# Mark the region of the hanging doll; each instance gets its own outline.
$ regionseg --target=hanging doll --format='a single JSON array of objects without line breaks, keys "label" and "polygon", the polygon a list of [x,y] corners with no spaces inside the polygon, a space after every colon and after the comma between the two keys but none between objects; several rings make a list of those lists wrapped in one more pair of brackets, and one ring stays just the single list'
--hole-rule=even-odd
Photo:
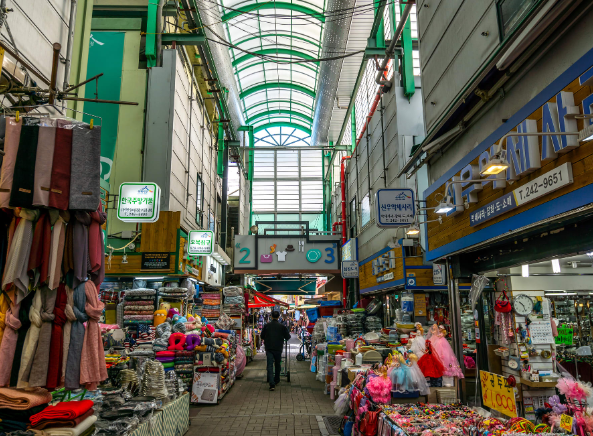
[{"label": "hanging doll", "polygon": [[412,353],[408,355],[408,357],[411,376],[417,388],[421,395],[430,395],[430,389],[425,377],[420,368],[418,364],[418,356]]},{"label": "hanging doll", "polygon": [[394,392],[403,393],[410,392],[418,390],[418,386],[412,374],[411,369],[402,355],[398,355],[398,366],[392,371],[391,375],[392,385],[392,389]]},{"label": "hanging doll", "polygon": [[433,352],[432,347],[431,340],[426,340],[426,352],[418,361],[418,365],[421,371],[425,377],[435,378],[439,378],[443,376],[445,369],[443,365],[438,356]]},{"label": "hanging doll", "polygon": [[415,325],[417,330],[416,332],[416,336],[411,344],[410,351],[416,355],[419,360],[425,353],[425,349],[426,345],[424,335],[424,330],[418,321]]},{"label": "hanging doll", "polygon": [[458,361],[446,337],[446,331],[444,327],[434,324],[431,328],[429,337],[434,354],[435,352],[445,367],[444,376],[464,378],[464,376]]}]

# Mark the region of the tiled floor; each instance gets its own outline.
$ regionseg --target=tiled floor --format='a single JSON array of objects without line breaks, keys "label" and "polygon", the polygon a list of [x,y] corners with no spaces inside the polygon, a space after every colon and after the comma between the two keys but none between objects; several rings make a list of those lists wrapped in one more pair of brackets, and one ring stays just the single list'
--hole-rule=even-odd
[{"label": "tiled floor", "polygon": [[239,435],[243,436],[256,435],[274,436],[295,435],[321,435],[317,417],[324,415],[333,415],[333,401],[323,393],[323,383],[315,380],[315,375],[309,371],[310,361],[298,362],[295,358],[298,351],[299,342],[293,334],[293,338],[289,343],[291,347],[291,357],[290,368],[291,382],[287,383],[284,376],[274,392],[270,392],[266,379],[266,362],[264,353],[259,353],[252,362],[248,364],[243,373],[243,378],[238,380],[218,405],[208,406],[191,406],[190,411],[191,426],[186,436]]}]

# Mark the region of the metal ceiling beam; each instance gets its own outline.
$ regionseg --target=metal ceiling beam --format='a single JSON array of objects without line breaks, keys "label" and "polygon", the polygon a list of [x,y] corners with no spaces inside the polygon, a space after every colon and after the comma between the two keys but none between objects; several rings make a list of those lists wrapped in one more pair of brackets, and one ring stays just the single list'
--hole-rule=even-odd
[{"label": "metal ceiling beam", "polygon": [[[377,33],[382,23],[384,16],[384,10],[388,0],[375,0],[375,8],[376,6],[375,14],[375,18],[370,33],[370,38],[376,38]],[[385,48],[383,46],[383,56],[385,52]]]},{"label": "metal ceiling beam", "polygon": [[[238,58],[232,62],[233,67],[235,67],[254,58],[261,58],[261,56],[276,55],[285,55],[297,57],[309,60],[315,59],[314,57],[308,54],[301,51],[289,49],[276,48],[267,49],[259,50],[252,52],[255,54],[247,54]],[[319,62],[312,62],[316,64],[319,64]],[[263,62],[266,62],[265,58]]]},{"label": "metal ceiling beam", "polygon": [[[252,68],[258,66],[262,66],[265,64],[270,64],[270,62],[268,61],[261,61],[263,62],[252,63],[237,69],[236,71],[236,75],[250,68]],[[310,70],[311,71],[315,74],[319,73],[318,72],[318,68],[314,65],[310,65],[309,63],[305,63],[303,64],[298,64],[299,67],[303,67]],[[278,64],[278,66],[280,66],[284,65],[290,67],[291,64]]]},{"label": "metal ceiling beam", "polygon": [[301,102],[296,101],[292,101],[288,99],[284,100],[280,99],[275,99],[273,100],[268,100],[260,102],[257,103],[250,106],[245,109],[245,112],[249,111],[257,107],[257,106],[266,105],[270,104],[271,105],[278,103],[285,103],[291,105],[295,105],[302,106],[302,107],[311,111],[313,110],[312,106],[307,105]]},{"label": "metal ceiling beam", "polygon": [[322,23],[325,23],[325,17],[323,13],[318,12],[311,8],[301,5],[293,3],[278,1],[268,1],[270,2],[244,5],[231,11],[231,12],[222,15],[222,21],[226,22],[240,16],[252,13],[259,10],[272,9],[277,11],[283,9],[299,12],[310,16],[318,20]]},{"label": "metal ceiling beam", "polygon": [[[297,39],[311,44],[316,46],[316,47],[320,48],[321,46],[318,41],[309,37],[288,33],[269,33],[271,34],[266,33],[265,37],[274,39],[278,37],[284,37],[288,38]],[[239,45],[246,42],[257,39],[261,38],[260,34],[256,36],[251,36],[234,42],[234,45]]]},{"label": "metal ceiling beam", "polygon": [[289,82],[270,82],[250,87],[246,89],[240,94],[240,98],[243,99],[250,95],[264,90],[280,88],[283,89],[288,89],[296,91],[301,92],[315,99],[315,92],[308,88],[303,86],[294,84]]},{"label": "metal ceiling beam", "polygon": [[344,145],[342,146],[281,146],[258,146],[250,147],[246,146],[241,148],[241,150],[267,150],[300,150],[309,151],[311,150],[346,151],[348,146]]},{"label": "metal ceiling beam", "polygon": [[[288,122],[272,122],[254,128],[254,134],[266,129],[277,127],[287,127],[296,129],[304,132],[311,136],[311,130],[308,128],[299,124]],[[304,148],[306,147],[301,147]]]},{"label": "metal ceiling beam", "polygon": [[247,124],[252,124],[256,120],[263,117],[275,115],[290,116],[299,117],[309,123],[309,126],[313,121],[312,117],[307,116],[300,112],[292,110],[268,110],[270,111],[261,112],[247,119]]}]

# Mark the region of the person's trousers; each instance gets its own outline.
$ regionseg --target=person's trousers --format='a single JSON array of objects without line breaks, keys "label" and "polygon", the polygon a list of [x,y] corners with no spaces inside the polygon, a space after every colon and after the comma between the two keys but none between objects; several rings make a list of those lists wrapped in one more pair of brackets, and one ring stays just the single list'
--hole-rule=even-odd
[{"label": "person's trousers", "polygon": [[[274,387],[276,384],[280,382],[281,365],[281,361],[282,351],[266,351],[267,363],[267,377],[270,387]],[[274,372],[274,366],[275,368],[275,375]]]}]

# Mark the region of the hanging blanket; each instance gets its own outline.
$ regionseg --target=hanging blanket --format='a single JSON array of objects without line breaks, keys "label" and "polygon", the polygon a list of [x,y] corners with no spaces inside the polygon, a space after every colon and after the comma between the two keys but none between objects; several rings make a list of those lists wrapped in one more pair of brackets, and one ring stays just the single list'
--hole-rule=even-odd
[{"label": "hanging blanket", "polygon": [[102,204],[99,204],[98,210],[90,214],[91,220],[89,228],[89,243],[90,275],[91,279],[97,287],[100,286],[104,279],[105,275],[105,255],[103,237],[101,227],[106,221],[107,214],[103,212]]},{"label": "hanging blanket", "polygon": [[67,299],[67,303],[64,311],[68,321],[66,323],[63,328],[63,349],[62,372],[62,383],[64,382],[65,378],[70,345],[72,323],[76,321],[77,319],[73,309],[73,300],[74,290],[68,286],[66,286]]},{"label": "hanging blanket", "polygon": [[22,123],[22,119],[17,123],[14,118],[8,117],[6,120],[6,130],[4,146],[4,150],[5,154],[2,163],[0,181],[0,208],[5,208],[9,207],[10,194],[13,183],[14,170],[19,146]]},{"label": "hanging blanket", "polygon": [[49,196],[49,206],[61,210],[67,210],[70,194],[71,157],[72,151],[72,128],[69,121],[58,120],[58,127],[56,130],[56,134],[52,167],[50,191]]},{"label": "hanging blanket", "polygon": [[18,378],[21,365],[24,346],[31,324],[30,318],[29,316],[33,301],[36,292],[35,291],[31,293],[21,302],[19,312],[19,319],[21,326],[17,333],[17,338],[15,352],[12,365],[10,381],[10,387],[17,387],[19,376]]},{"label": "hanging blanket", "polygon": [[25,388],[29,387],[29,383],[22,380],[24,373],[28,366],[29,362],[34,355],[38,344],[39,335],[41,330],[42,322],[40,311],[42,307],[42,302],[41,291],[37,290],[34,294],[32,305],[29,310],[29,316],[30,326],[26,336],[22,354],[18,377],[17,388]]},{"label": "hanging blanket", "polygon": [[68,357],[65,378],[65,388],[69,390],[80,388],[81,357],[85,335],[85,328],[83,324],[88,320],[85,310],[86,302],[85,282],[75,287],[73,298],[73,311],[77,319],[72,323]]},{"label": "hanging blanket", "polygon": [[63,327],[67,320],[65,310],[67,299],[66,286],[62,282],[57,289],[57,294],[53,313],[55,317],[51,333],[51,343],[49,353],[49,365],[46,385],[49,390],[54,390],[61,385],[63,349]]},{"label": "hanging blanket", "polygon": [[[49,280],[48,284],[51,289],[57,288],[61,277],[62,267],[62,262],[65,244],[66,224],[67,220],[69,220],[69,214],[66,211],[59,216],[54,224],[51,235],[51,250],[49,258]],[[63,215],[67,218],[65,219],[62,215]]]},{"label": "hanging blanket", "polygon": [[49,260],[51,249],[51,241],[52,233],[48,211],[41,211],[40,216],[35,226],[28,265],[29,276],[34,277],[33,286],[41,285],[46,283],[48,279],[49,265]]},{"label": "hanging blanket", "polygon": [[37,148],[34,179],[33,202],[33,206],[42,207],[47,207],[49,204],[49,195],[51,180],[51,176],[54,152],[56,133],[55,120],[48,119],[43,121],[45,125],[39,126],[39,131]]},{"label": "hanging blanket", "polygon": [[99,319],[105,306],[98,298],[97,289],[95,285],[92,281],[87,281],[85,284],[86,304],[85,309],[88,319],[87,326],[84,338],[81,360],[80,383],[85,386],[88,390],[96,390],[98,383],[104,381],[108,376],[105,364],[105,359],[101,331],[98,324]]},{"label": "hanging blanket", "polygon": [[100,178],[101,128],[97,127],[90,129],[88,125],[77,124],[73,127],[70,186],[70,198],[69,208],[73,210],[85,210],[93,212],[98,209],[100,201]]},{"label": "hanging blanket", "polygon": [[[9,207],[15,207],[32,208],[33,202],[34,179],[39,129],[39,125],[27,125],[27,118],[21,128],[21,132],[17,156],[14,168],[13,181],[10,196]],[[38,120],[33,121],[38,123]]]},{"label": "hanging blanket", "polygon": [[16,347],[17,336],[17,332],[21,325],[18,315],[20,308],[20,304],[12,304],[6,314],[6,327],[1,345],[0,346],[0,386],[6,386],[9,384],[14,355]]}]

